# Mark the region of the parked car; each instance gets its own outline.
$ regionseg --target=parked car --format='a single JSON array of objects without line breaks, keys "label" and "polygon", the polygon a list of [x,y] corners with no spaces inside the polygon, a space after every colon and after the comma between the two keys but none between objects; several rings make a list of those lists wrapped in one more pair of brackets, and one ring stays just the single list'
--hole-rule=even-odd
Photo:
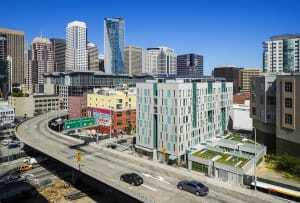
[{"label": "parked car", "polygon": [[23,164],[19,167],[18,171],[22,173],[23,172],[25,172],[31,170],[33,168],[32,165],[28,164]]},{"label": "parked car", "polygon": [[128,183],[129,184],[133,185],[138,186],[143,184],[143,178],[137,174],[135,173],[128,173],[124,174],[120,176],[120,180]]},{"label": "parked car", "polygon": [[185,180],[184,181],[180,181],[177,185],[177,187],[178,189],[187,191],[194,194],[198,196],[203,196],[207,195],[209,191],[208,187],[201,183],[202,182],[191,180],[193,181],[189,181]]}]

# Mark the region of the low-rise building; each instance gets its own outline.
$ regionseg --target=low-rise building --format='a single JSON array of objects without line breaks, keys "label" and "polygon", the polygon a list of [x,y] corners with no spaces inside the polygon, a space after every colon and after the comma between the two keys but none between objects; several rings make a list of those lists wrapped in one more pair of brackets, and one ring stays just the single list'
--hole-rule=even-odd
[{"label": "low-rise building", "polygon": [[231,117],[232,123],[232,128],[233,130],[242,131],[251,131],[253,130],[252,119],[250,116],[250,101],[248,100],[246,100],[244,104],[233,104],[232,109]]},{"label": "low-rise building", "polygon": [[14,123],[15,118],[15,114],[14,110],[10,105],[4,104],[0,104],[0,126],[2,126]]},{"label": "low-rise building", "polygon": [[153,155],[153,159],[167,160],[177,160],[178,162],[186,160],[187,151],[192,147],[198,144],[211,141],[218,136],[222,136],[227,130],[232,102],[232,92],[233,90],[232,83],[221,81],[211,78],[204,78],[202,79],[180,79],[172,80],[164,79],[150,80],[143,83],[137,83],[137,120],[136,147],[139,151]]},{"label": "low-rise building", "polygon": [[9,96],[9,103],[12,107],[14,109],[16,117],[32,117],[48,111],[60,110],[62,106],[62,100],[56,95],[35,94],[32,95],[24,96]]},{"label": "low-rise building", "polygon": [[203,173],[208,176],[213,177],[221,181],[236,184],[243,185],[243,175],[254,175],[254,162],[257,165],[262,161],[264,156],[266,153],[266,147],[262,145],[258,144],[255,145],[254,141],[244,138],[237,134],[230,134],[212,144],[200,146],[189,154],[188,161],[188,167],[189,169]]},{"label": "low-rise building", "polygon": [[106,134],[111,130],[113,134],[126,133],[130,133],[136,126],[136,93],[135,88],[123,89],[119,89],[104,88],[100,89],[95,89],[93,93],[87,94],[87,115],[95,117],[99,125],[98,132]]}]

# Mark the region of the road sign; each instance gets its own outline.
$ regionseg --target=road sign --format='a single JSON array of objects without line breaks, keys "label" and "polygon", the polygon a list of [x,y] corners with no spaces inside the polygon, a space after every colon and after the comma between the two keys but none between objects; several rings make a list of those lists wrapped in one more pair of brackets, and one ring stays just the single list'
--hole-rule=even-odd
[{"label": "road sign", "polygon": [[84,118],[83,118],[67,120],[64,123],[64,130],[76,129],[81,128],[93,126],[97,125],[95,118],[91,117],[86,117]]}]

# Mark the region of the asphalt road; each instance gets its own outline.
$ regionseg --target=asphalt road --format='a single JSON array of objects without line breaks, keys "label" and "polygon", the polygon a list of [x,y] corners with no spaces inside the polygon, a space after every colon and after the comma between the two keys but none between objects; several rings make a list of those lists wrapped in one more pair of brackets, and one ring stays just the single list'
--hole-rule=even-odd
[{"label": "asphalt road", "polygon": [[[74,168],[79,168],[79,164],[74,159],[75,151],[81,151],[83,157],[80,163],[80,171],[93,177],[121,191],[146,202],[210,202],[223,203],[228,202],[232,203],[245,202],[253,202],[253,200],[257,202],[282,202],[282,200],[276,199],[274,197],[256,192],[251,192],[252,196],[246,190],[245,195],[237,193],[228,189],[224,188],[224,192],[220,192],[220,189],[209,186],[210,191],[208,195],[204,197],[198,197],[194,195],[177,189],[176,184],[182,180],[180,176],[176,176],[174,172],[164,173],[159,169],[155,170],[155,165],[160,163],[153,162],[154,168],[145,167],[142,161],[137,162],[135,159],[129,160],[110,156],[107,149],[96,148],[88,145],[78,145],[78,141],[67,139],[52,132],[47,126],[47,119],[52,116],[56,116],[56,113],[49,113],[47,116],[43,115],[27,121],[20,126],[17,131],[17,136],[25,143],[40,151],[45,153]],[[143,176],[144,180],[144,184],[138,187],[129,185],[119,180],[121,174],[128,172],[135,172]],[[196,178],[201,181],[201,176]],[[192,173],[190,177],[195,177]],[[262,198],[257,200],[258,196]],[[243,192],[245,189],[241,189]]]}]

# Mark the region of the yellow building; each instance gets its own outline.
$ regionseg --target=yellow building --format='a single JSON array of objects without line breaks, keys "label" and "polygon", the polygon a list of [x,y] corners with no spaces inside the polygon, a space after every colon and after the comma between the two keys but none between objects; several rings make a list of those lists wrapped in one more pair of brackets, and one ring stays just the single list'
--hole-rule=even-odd
[{"label": "yellow building", "polygon": [[135,110],[136,108],[136,93],[135,88],[130,88],[126,90],[118,90],[107,88],[102,88],[104,89],[99,89],[94,91],[94,93],[87,94],[87,107],[90,108],[97,108],[110,109],[113,111]]}]

